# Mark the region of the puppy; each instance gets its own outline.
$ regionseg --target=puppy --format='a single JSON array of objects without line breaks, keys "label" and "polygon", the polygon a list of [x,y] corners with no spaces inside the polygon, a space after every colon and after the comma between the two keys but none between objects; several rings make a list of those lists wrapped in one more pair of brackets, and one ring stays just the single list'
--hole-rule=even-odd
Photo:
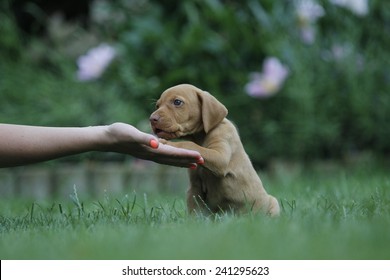
[{"label": "puppy", "polygon": [[[279,216],[280,208],[277,200],[266,192],[261,181],[244,149],[235,126],[226,117],[228,112],[225,106],[209,93],[191,85],[181,84],[165,90],[156,104],[156,110],[150,116],[151,127],[156,135],[168,141],[161,140],[164,143],[176,147],[199,151],[205,161],[195,169],[189,169],[190,186],[187,192],[187,206],[190,213],[199,212],[206,213],[231,212],[241,213],[248,211],[261,211],[272,216]],[[175,142],[169,141],[177,138],[187,140]]]}]

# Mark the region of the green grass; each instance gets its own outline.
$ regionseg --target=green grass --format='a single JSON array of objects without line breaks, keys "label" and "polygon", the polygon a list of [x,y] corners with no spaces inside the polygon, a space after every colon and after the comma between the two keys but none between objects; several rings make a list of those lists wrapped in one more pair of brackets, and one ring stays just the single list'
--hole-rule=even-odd
[{"label": "green grass", "polygon": [[334,167],[326,171],[310,167],[303,168],[300,173],[288,171],[270,174],[262,174],[262,178],[268,190],[278,198],[282,205],[283,211],[281,217],[274,219],[260,215],[249,214],[241,217],[226,215],[211,217],[189,217],[185,210],[184,195],[178,194],[170,197],[153,194],[133,194],[117,198],[107,196],[99,200],[78,198],[74,196],[70,199],[54,200],[39,202],[16,200],[0,200],[0,259],[7,259],[390,259],[390,177],[385,166],[376,165],[356,168]]}]

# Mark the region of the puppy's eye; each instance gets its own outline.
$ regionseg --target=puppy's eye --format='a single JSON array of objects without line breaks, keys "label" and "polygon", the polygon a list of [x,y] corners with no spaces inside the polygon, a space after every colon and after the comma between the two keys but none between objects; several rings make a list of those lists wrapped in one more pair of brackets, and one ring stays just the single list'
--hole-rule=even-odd
[{"label": "puppy's eye", "polygon": [[175,99],[173,102],[174,106],[178,107],[183,105],[185,103],[183,101],[179,99]]}]

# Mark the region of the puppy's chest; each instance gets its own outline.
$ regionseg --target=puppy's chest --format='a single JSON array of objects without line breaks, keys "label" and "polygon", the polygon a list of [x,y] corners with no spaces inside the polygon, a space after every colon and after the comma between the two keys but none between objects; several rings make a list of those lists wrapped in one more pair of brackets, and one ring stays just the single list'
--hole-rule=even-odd
[{"label": "puppy's chest", "polygon": [[214,174],[213,172],[203,167],[199,167],[195,170],[191,170],[190,173],[190,179],[192,187],[194,187],[201,188],[202,192],[207,193],[212,193],[216,191],[223,192],[223,188],[224,189],[226,184],[231,181],[229,177],[231,177],[229,173],[227,176],[222,176]]},{"label": "puppy's chest", "polygon": [[206,182],[210,181],[211,182],[218,182],[222,181],[223,177],[215,174],[207,168],[199,166],[196,170],[191,170],[190,172],[190,176],[192,177],[196,177],[198,181],[199,180],[206,183]]}]

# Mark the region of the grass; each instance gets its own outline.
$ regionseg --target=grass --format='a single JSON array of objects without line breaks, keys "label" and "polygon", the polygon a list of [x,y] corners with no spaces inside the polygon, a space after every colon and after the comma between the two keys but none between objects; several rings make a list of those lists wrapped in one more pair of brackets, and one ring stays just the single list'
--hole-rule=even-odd
[{"label": "grass", "polygon": [[307,167],[298,172],[286,171],[263,174],[262,178],[269,191],[277,197],[281,203],[283,210],[281,217],[274,219],[260,215],[250,214],[238,217],[230,215],[189,217],[185,210],[184,196],[180,194],[172,196],[134,194],[112,199],[108,194],[100,200],[77,198],[77,189],[70,199],[37,202],[17,200],[0,200],[0,259],[7,259],[390,259],[390,177],[385,166],[376,165],[351,168],[334,167],[326,170]]}]

